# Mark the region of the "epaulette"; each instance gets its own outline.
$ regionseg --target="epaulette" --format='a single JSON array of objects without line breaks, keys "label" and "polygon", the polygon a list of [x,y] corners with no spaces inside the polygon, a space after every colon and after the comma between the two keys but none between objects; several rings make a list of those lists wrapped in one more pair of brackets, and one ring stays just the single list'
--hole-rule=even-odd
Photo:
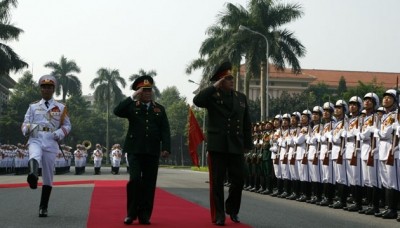
[{"label": "epaulette", "polygon": [[34,104],[40,102],[40,100],[36,100],[38,101],[35,101],[29,104]]}]

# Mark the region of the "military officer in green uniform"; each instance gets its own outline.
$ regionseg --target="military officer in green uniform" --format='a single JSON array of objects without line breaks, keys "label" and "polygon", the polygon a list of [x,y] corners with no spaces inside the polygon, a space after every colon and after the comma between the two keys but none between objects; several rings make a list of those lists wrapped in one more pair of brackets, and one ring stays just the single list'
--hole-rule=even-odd
[{"label": "military officer in green uniform", "polygon": [[124,221],[125,224],[130,224],[138,218],[140,224],[150,224],[150,220],[153,208],[159,161],[159,156],[168,157],[170,153],[170,129],[168,119],[164,107],[152,100],[152,87],[154,82],[152,77],[145,75],[136,79],[132,85],[132,89],[135,91],[132,96],[127,98],[118,104],[114,110],[114,114],[122,118],[127,118],[129,122],[129,127],[126,136],[123,150],[128,154],[128,159],[130,167],[129,172],[129,181],[127,185],[127,216]]},{"label": "military officer in green uniform", "polygon": [[270,150],[271,144],[270,142],[272,137],[273,131],[273,123],[270,121],[266,121],[264,126],[262,150],[262,171],[264,178],[264,191],[261,192],[261,194],[268,195],[272,193],[273,191],[273,179],[274,175],[273,168],[273,163],[271,157],[271,152]]},{"label": "military officer in green uniform", "polygon": [[[194,104],[200,107],[206,108],[208,112],[207,143],[209,171],[210,175],[210,205],[212,222],[220,226],[225,225],[225,212],[230,215],[230,219],[236,223],[240,222],[238,216],[241,202],[242,190],[244,183],[244,153],[253,148],[251,130],[251,123],[249,113],[249,108],[247,98],[244,94],[234,90],[234,79],[231,72],[232,66],[230,62],[224,62],[220,66],[216,67],[210,81],[214,82],[214,84],[200,91],[193,99]],[[226,171],[231,182],[229,189],[229,194],[224,206],[224,195],[223,182]]]}]

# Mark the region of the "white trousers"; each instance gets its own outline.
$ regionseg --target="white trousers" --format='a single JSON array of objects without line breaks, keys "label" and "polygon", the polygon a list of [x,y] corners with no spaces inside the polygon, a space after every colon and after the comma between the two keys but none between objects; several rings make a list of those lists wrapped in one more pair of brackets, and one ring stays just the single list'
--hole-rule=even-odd
[{"label": "white trousers", "polygon": [[42,147],[40,143],[36,141],[34,141],[29,143],[29,159],[34,159],[38,161],[41,165],[42,171],[42,177],[43,185],[45,185],[52,186],[53,182],[53,173],[57,151],[49,151]]}]

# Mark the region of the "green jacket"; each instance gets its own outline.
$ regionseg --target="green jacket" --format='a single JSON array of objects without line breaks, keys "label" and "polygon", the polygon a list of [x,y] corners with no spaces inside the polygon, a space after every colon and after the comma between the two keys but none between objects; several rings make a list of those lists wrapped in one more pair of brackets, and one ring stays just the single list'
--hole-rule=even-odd
[{"label": "green jacket", "polygon": [[168,119],[164,107],[155,102],[151,102],[148,110],[146,105],[142,105],[141,101],[133,101],[129,96],[115,107],[114,112],[115,115],[122,118],[127,118],[129,122],[129,127],[127,132],[123,149],[126,153],[145,154],[159,156],[161,151],[166,151],[171,152],[171,148],[170,129]]},{"label": "green jacket", "polygon": [[208,112],[207,141],[207,150],[228,153],[239,154],[243,154],[245,149],[250,150],[253,146],[251,134],[251,124],[248,107],[248,104],[246,96],[240,92],[234,91],[230,93],[225,93],[216,89],[213,85],[200,91],[193,99],[193,101],[196,106],[206,108]]}]

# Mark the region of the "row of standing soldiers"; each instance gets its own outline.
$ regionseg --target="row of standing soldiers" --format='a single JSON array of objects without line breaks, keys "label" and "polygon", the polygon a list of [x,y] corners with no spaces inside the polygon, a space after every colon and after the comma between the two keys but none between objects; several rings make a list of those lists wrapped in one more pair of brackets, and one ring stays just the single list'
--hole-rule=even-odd
[{"label": "row of standing soldiers", "polygon": [[[399,137],[400,131],[399,123],[398,96],[396,90],[391,89],[384,92],[381,108],[379,96],[372,92],[368,93],[362,98],[355,96],[348,101],[339,100],[334,104],[328,102],[324,103],[322,107],[316,106],[311,110],[276,115],[273,120],[255,124],[253,129],[254,149],[245,155],[247,171],[244,190],[324,206],[351,211],[383,218],[400,220],[397,213],[397,209],[400,186]],[[350,205],[348,196],[353,196]],[[379,206],[385,206],[382,211]]]}]

